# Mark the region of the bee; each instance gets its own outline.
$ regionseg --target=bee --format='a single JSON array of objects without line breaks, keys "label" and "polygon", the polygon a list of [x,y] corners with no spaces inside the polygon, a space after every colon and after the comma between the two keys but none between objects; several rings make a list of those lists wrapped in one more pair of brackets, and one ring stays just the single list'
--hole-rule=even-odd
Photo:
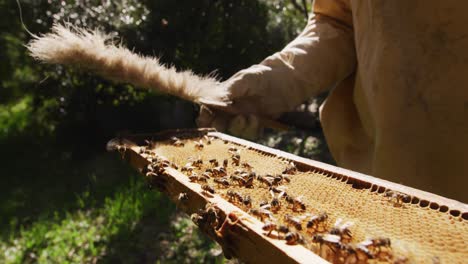
[{"label": "bee", "polygon": [[241,194],[237,192],[230,190],[227,193],[228,199],[230,202],[237,201],[239,202],[243,200],[243,198]]},{"label": "bee", "polygon": [[244,187],[249,188],[253,188],[254,185],[253,185],[255,177],[254,174],[249,174],[245,180]]},{"label": "bee", "polygon": [[228,148],[228,152],[231,154],[234,154],[238,152],[238,149],[236,147],[232,146]]},{"label": "bee", "polygon": [[281,208],[281,204],[280,200],[284,194],[284,192],[280,193],[277,197],[276,194],[272,191],[270,189],[270,195],[272,196],[272,200],[270,202],[271,207],[271,211],[274,213],[278,212]]},{"label": "bee", "polygon": [[145,176],[148,177],[154,177],[158,176],[158,174],[152,171],[150,171],[146,173]]},{"label": "bee", "polygon": [[198,158],[195,160],[194,160],[191,162],[193,166],[199,168],[199,169],[201,168],[203,164],[203,161],[200,157]]},{"label": "bee", "polygon": [[153,159],[153,164],[156,164],[160,166],[166,167],[170,167],[172,163],[168,160],[166,159],[157,158]]},{"label": "bee", "polygon": [[200,141],[195,142],[195,149],[200,150],[202,150],[204,148],[204,144],[203,144],[202,140],[198,140]]},{"label": "bee", "polygon": [[267,178],[264,176],[262,176],[258,175],[257,178],[257,180],[268,187],[271,187],[272,186],[272,182]]},{"label": "bee", "polygon": [[283,182],[284,179],[282,175],[278,174],[280,175],[277,175],[273,176],[273,183],[274,185],[278,185]]},{"label": "bee", "polygon": [[243,186],[245,185],[246,181],[240,176],[236,175],[232,175],[230,176],[231,180],[232,180],[236,182],[237,182],[238,185],[242,187]]},{"label": "bee", "polygon": [[242,200],[243,205],[250,208],[252,205],[252,200],[250,196],[248,195],[247,195],[243,197]]},{"label": "bee", "polygon": [[327,213],[324,212],[317,215],[312,216],[308,222],[307,221],[306,227],[308,230],[319,231],[323,231],[326,224],[327,219],[328,221],[328,217]]},{"label": "bee", "polygon": [[207,179],[210,179],[211,178],[211,174],[208,172],[204,172],[204,174],[203,172],[201,176]]},{"label": "bee", "polygon": [[192,213],[190,217],[193,223],[194,223],[198,226],[199,226],[204,223],[205,220],[203,216],[199,214],[195,213]]},{"label": "bee", "polygon": [[384,195],[384,196],[389,198],[389,200],[394,202],[394,206],[401,207],[405,201],[406,202],[407,202],[411,200],[411,198],[409,195],[394,191],[388,190],[387,190]]},{"label": "bee", "polygon": [[214,181],[218,186],[229,187],[230,185],[229,181],[225,178],[215,178]]},{"label": "bee", "polygon": [[302,222],[299,218],[293,217],[288,214],[287,213],[284,217],[285,222],[289,225],[294,227],[297,230],[302,230],[302,226],[301,222]]},{"label": "bee", "polygon": [[224,159],[223,162],[223,167],[226,168],[227,168],[228,164],[228,159]]},{"label": "bee", "polygon": [[286,234],[290,232],[289,228],[287,226],[283,225],[280,225],[278,226],[276,231],[279,233]]},{"label": "bee", "polygon": [[158,166],[162,166],[162,167],[166,168],[171,166],[171,162],[167,160],[160,160],[156,162]]},{"label": "bee", "polygon": [[382,247],[385,247],[390,248],[391,246],[391,240],[388,238],[379,237],[375,238],[370,238],[358,244],[371,250],[375,250],[378,252],[380,252]]},{"label": "bee", "polygon": [[350,230],[348,229],[354,224],[351,222],[345,222],[343,225],[342,222],[343,220],[340,218],[338,218],[335,223],[332,229],[330,230],[330,234],[336,235],[340,236],[341,240],[341,241],[348,242],[351,240],[352,236],[352,234]]},{"label": "bee", "polygon": [[213,167],[218,167],[219,165],[218,161],[215,159],[210,159],[209,162]]},{"label": "bee", "polygon": [[178,197],[178,201],[187,201],[189,199],[187,193],[183,193],[185,192],[181,193],[180,193]]},{"label": "bee", "polygon": [[285,196],[285,200],[290,204],[288,205],[292,205],[292,210],[295,211],[304,211],[306,210],[306,206],[303,201],[302,203],[301,197],[299,197]]},{"label": "bee", "polygon": [[344,259],[344,263],[367,263],[368,260],[374,258],[374,256],[366,247],[359,245],[354,246],[354,245],[340,243],[339,248],[339,252],[340,252]]},{"label": "bee", "polygon": [[176,137],[171,137],[171,144],[174,146],[179,147],[183,147],[184,145],[184,144],[181,140]]},{"label": "bee", "polygon": [[297,173],[297,168],[294,162],[289,162],[287,166],[283,172],[281,173],[284,174],[293,174]]},{"label": "bee", "polygon": [[195,173],[194,173],[188,177],[191,182],[203,182],[207,183],[207,179],[205,177],[199,176]]},{"label": "bee", "polygon": [[355,250],[357,258],[360,261],[366,261],[369,259],[373,259],[374,257],[374,256],[366,247],[358,245],[359,246],[356,246]]},{"label": "bee", "polygon": [[231,157],[233,165],[238,166],[239,166],[241,157],[240,158],[240,154],[233,154],[235,155],[231,155],[233,156]]},{"label": "bee", "polygon": [[233,173],[233,174],[238,175],[242,174],[243,172],[244,174],[244,170],[237,168],[239,169],[235,169]]},{"label": "bee", "polygon": [[159,174],[164,174],[165,170],[166,167],[162,166],[163,165],[159,162],[154,162],[150,164],[146,167],[147,171],[146,176],[156,176]]},{"label": "bee", "polygon": [[277,224],[276,224],[272,222],[268,221],[263,225],[262,230],[263,230],[267,232],[269,232],[265,235],[270,236],[271,233],[277,229]]},{"label": "bee", "polygon": [[250,174],[248,172],[242,171],[240,172],[242,173],[237,174],[244,179],[247,179],[248,178]]},{"label": "bee", "polygon": [[287,187],[284,186],[276,187],[273,186],[269,188],[269,191],[271,191],[277,194],[285,193],[283,195],[283,197],[284,197],[288,196],[286,192]]},{"label": "bee", "polygon": [[286,244],[287,243],[289,245],[304,244],[304,238],[299,233],[295,232],[290,232],[285,235]]},{"label": "bee", "polygon": [[223,177],[227,175],[226,169],[223,167],[218,167],[220,166],[213,168],[212,170],[213,176],[218,177]]},{"label": "bee", "polygon": [[244,161],[241,165],[242,167],[250,172],[253,168],[249,163],[245,162]]},{"label": "bee", "polygon": [[144,140],[145,144],[146,144],[146,148],[150,150],[155,148],[156,146],[156,142],[152,140]]},{"label": "bee", "polygon": [[261,208],[257,209],[250,209],[249,212],[251,214],[259,218],[262,222],[265,218],[272,219],[272,217],[271,212],[265,209]]},{"label": "bee", "polygon": [[194,167],[192,162],[191,162],[189,162],[185,164],[181,169],[182,172],[187,171],[187,172],[191,172],[195,169],[196,169],[195,165]]},{"label": "bee", "polygon": [[206,135],[204,135],[203,138],[206,142],[207,145],[211,145],[212,141],[212,138]]},{"label": "bee", "polygon": [[207,194],[214,194],[215,192],[215,190],[210,186],[206,184],[201,186],[202,190],[202,193]]},{"label": "bee", "polygon": [[327,246],[334,252],[335,252],[340,249],[341,245],[342,245],[340,241],[340,237],[335,235],[327,234],[315,234],[312,238],[312,242],[317,243],[320,245],[320,250],[322,247],[322,245],[326,245]]},{"label": "bee", "polygon": [[263,206],[269,205],[269,202],[265,200],[263,201],[261,201],[259,205],[261,207],[265,207]]}]

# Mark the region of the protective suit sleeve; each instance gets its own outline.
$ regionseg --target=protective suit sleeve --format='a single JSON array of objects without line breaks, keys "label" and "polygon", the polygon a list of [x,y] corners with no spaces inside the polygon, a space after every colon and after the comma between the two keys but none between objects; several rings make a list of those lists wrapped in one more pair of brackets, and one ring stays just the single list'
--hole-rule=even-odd
[{"label": "protective suit sleeve", "polygon": [[240,114],[255,114],[275,118],[284,112],[292,110],[307,99],[331,88],[351,74],[356,68],[356,59],[351,21],[351,13],[347,1],[337,0],[329,0],[325,1],[316,0],[314,14],[309,20],[307,25],[300,35],[290,43],[282,50],[268,57],[260,63],[240,71],[221,84],[227,88],[234,106]]}]

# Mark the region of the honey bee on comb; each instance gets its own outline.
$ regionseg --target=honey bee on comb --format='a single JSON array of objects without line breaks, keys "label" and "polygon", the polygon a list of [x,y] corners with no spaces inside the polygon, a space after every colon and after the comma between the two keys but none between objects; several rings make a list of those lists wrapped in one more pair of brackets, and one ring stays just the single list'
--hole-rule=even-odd
[{"label": "honey bee on comb", "polygon": [[182,192],[184,193],[180,193],[178,197],[178,201],[184,202],[182,201],[188,201],[189,199],[188,195],[186,194],[188,193]]},{"label": "honey bee on comb", "polygon": [[338,218],[335,223],[333,227],[331,228],[330,233],[331,234],[340,236],[342,242],[350,242],[352,237],[352,234],[349,228],[355,223],[351,222],[347,222],[343,223],[343,220],[340,218]]},{"label": "honey bee on comb", "polygon": [[230,183],[227,178],[215,178],[213,181],[218,185],[216,186],[221,187],[226,188],[230,186]]},{"label": "honey bee on comb", "polygon": [[203,140],[198,140],[200,141],[196,141],[195,144],[195,149],[201,151],[199,150],[203,150],[204,146],[203,142],[201,141]]},{"label": "honey bee on comb", "polygon": [[215,192],[214,188],[213,188],[207,184],[201,186],[202,192],[204,194],[211,195],[215,194]]},{"label": "honey bee on comb", "polygon": [[273,222],[267,221],[266,221],[262,228],[262,230],[266,231],[267,232],[266,235],[269,236],[270,236],[271,233],[277,229],[277,224]]},{"label": "honey bee on comb", "polygon": [[206,135],[204,135],[203,138],[205,141],[207,145],[211,145],[212,141],[212,138]]},{"label": "honey bee on comb", "polygon": [[272,198],[272,199],[270,202],[271,207],[271,211],[274,213],[277,213],[281,208],[281,203],[280,199],[282,198],[285,193],[286,192],[283,192],[278,195],[277,195],[271,190],[270,189],[270,194]]},{"label": "honey bee on comb", "polygon": [[252,206],[252,200],[251,196],[247,195],[245,195],[244,197],[243,195],[242,204],[248,208],[251,208]]},{"label": "honey bee on comb", "polygon": [[306,206],[304,202],[302,201],[301,197],[295,197],[291,196],[287,195],[289,196],[285,196],[285,200],[291,205],[292,210],[297,212],[298,211],[304,211],[306,210]]},{"label": "honey bee on comb", "polygon": [[391,240],[388,238],[381,237],[378,237],[374,238],[369,238],[364,241],[360,242],[359,245],[361,245],[371,250],[379,252],[383,247],[391,248]]},{"label": "honey bee on comb", "polygon": [[317,215],[313,215],[307,222],[306,226],[307,230],[312,232],[313,233],[318,232],[322,232],[325,230],[327,219],[328,221],[328,214],[324,212],[321,213]]},{"label": "honey bee on comb", "polygon": [[237,154],[233,154],[231,157],[232,161],[232,164],[235,166],[239,166],[241,158],[240,154],[238,152]]},{"label": "honey bee on comb", "polygon": [[293,163],[292,161],[288,163],[287,166],[282,173],[283,174],[296,174],[297,172],[297,168],[294,162]]},{"label": "honey bee on comb", "polygon": [[387,190],[384,195],[384,196],[389,198],[389,201],[393,203],[395,207],[402,207],[404,202],[408,202],[411,200],[411,196],[408,195],[400,192],[389,190]]},{"label": "honey bee on comb", "polygon": [[296,217],[294,217],[288,214],[287,213],[284,217],[284,221],[289,225],[295,228],[296,230],[301,231],[302,229],[302,220]]},{"label": "honey bee on comb", "polygon": [[174,146],[179,147],[183,147],[185,145],[183,141],[182,142],[179,138],[175,137],[171,137],[171,144]]},{"label": "honey bee on comb", "polygon": [[210,159],[209,162],[213,167],[218,167],[219,165],[218,161],[214,158],[212,159]]},{"label": "honey bee on comb", "polygon": [[228,198],[229,202],[238,202],[242,200],[242,196],[241,194],[237,192],[232,190],[228,190],[226,194]]},{"label": "honey bee on comb", "polygon": [[254,167],[247,162],[244,162],[241,164],[242,168],[246,169],[248,172],[251,172],[253,168]]},{"label": "honey bee on comb", "polygon": [[261,183],[262,183],[263,186],[270,187],[273,185],[272,181],[265,176],[257,175],[257,180]]},{"label": "honey bee on comb", "polygon": [[320,252],[323,245],[327,246],[328,247],[333,251],[335,252],[339,250],[341,246],[340,237],[335,235],[327,234],[316,234],[312,236],[312,242],[319,244],[320,249],[319,252]]},{"label": "honey bee on comb", "polygon": [[303,244],[305,243],[305,241],[302,235],[297,232],[290,232],[285,235],[286,244],[287,243],[288,245]]},{"label": "honey bee on comb", "polygon": [[271,212],[268,210],[261,208],[257,208],[259,209],[251,209],[250,208],[249,213],[257,217],[262,221],[264,221],[264,219],[274,219]]}]

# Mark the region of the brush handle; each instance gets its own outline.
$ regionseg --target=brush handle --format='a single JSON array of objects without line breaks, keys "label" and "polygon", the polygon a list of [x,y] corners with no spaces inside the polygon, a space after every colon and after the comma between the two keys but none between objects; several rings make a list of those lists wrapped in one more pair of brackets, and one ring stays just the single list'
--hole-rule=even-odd
[{"label": "brush handle", "polygon": [[[233,115],[239,114],[232,105],[232,102],[224,102],[202,99],[198,101],[200,103],[210,108],[211,108],[231,114],[235,114]],[[286,131],[290,130],[290,126],[280,122],[273,119],[260,116],[257,116],[258,119],[261,125],[261,126],[273,129],[279,131]]]}]

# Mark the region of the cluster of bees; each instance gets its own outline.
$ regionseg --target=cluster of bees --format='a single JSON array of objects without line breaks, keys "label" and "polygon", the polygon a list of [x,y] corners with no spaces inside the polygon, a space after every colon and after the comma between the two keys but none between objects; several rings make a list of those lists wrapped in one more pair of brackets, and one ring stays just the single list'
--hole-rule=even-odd
[{"label": "cluster of bees", "polygon": [[[407,257],[394,257],[392,252],[390,239],[381,237],[371,238],[354,244],[351,229],[353,222],[345,222],[340,218],[336,220],[334,225],[329,226],[329,216],[325,211],[314,214],[306,213],[307,206],[300,198],[287,193],[287,185],[298,171],[297,167],[293,162],[289,162],[281,173],[260,175],[255,172],[253,166],[241,159],[241,152],[236,146],[229,146],[228,153],[230,158],[221,160],[213,158],[207,161],[200,158],[190,158],[185,165],[180,168],[188,177],[190,181],[201,184],[202,193],[207,196],[211,196],[216,193],[218,189],[227,189],[220,193],[230,202],[242,208],[250,214],[261,220],[264,224],[262,228],[267,236],[278,239],[284,239],[288,245],[301,244],[314,251],[322,257],[335,263],[366,263],[371,260],[399,263],[407,263]],[[254,207],[255,203],[249,195],[245,195],[232,189],[245,188],[251,189],[257,186],[268,190],[271,199],[258,202],[258,207]],[[156,175],[168,167],[179,168],[174,164],[166,160],[156,160],[148,166],[147,175],[152,176]],[[205,144],[211,144],[212,139],[207,136],[193,143],[196,151],[203,151]],[[399,204],[408,198],[396,192],[387,192],[385,196]],[[174,137],[170,140],[173,146],[181,147],[185,145],[183,141]],[[282,208],[292,211],[283,215],[282,219],[278,220],[276,216]]]}]

